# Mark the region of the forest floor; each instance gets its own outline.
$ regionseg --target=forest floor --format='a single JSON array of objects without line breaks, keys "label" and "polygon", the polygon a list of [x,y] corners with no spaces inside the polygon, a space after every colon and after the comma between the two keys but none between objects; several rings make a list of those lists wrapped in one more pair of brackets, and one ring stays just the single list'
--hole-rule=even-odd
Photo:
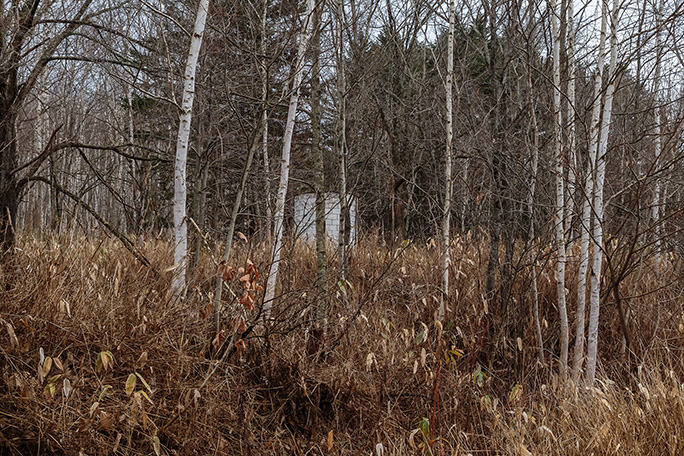
[{"label": "forest floor", "polygon": [[[223,304],[222,332],[216,333],[212,300],[219,248],[204,251],[193,274],[187,299],[174,299],[168,292],[172,275],[170,247],[162,241],[140,241],[137,245],[158,271],[143,266],[115,240],[74,238],[40,240],[24,237],[0,272],[0,455],[50,454],[305,455],[609,455],[684,455],[684,319],[679,278],[679,264],[669,257],[656,275],[647,264],[621,285],[631,308],[632,358],[624,355],[615,305],[606,300],[600,329],[599,378],[593,387],[559,379],[557,373],[558,328],[552,258],[539,268],[539,288],[546,363],[538,362],[531,322],[529,266],[519,262],[508,271],[515,278],[501,303],[503,292],[490,304],[483,298],[487,257],[486,243],[468,238],[454,241],[451,299],[444,324],[433,321],[439,298],[439,252],[433,243],[405,243],[392,248],[372,239],[353,249],[346,284],[329,281],[329,329],[321,344],[312,328],[316,303],[314,251],[299,243],[285,252],[272,322],[265,326],[253,325],[259,316],[260,290],[268,264],[268,249],[240,241],[230,266],[246,268],[229,281]],[[330,256],[330,273],[334,277],[336,260]],[[245,298],[246,283],[256,299]],[[568,277],[575,277],[571,260]]]}]

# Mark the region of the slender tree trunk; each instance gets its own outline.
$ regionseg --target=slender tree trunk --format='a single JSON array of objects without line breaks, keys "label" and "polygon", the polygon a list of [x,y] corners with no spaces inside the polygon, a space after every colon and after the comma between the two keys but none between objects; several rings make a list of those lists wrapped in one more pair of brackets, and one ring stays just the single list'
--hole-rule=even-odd
[{"label": "slender tree trunk", "polygon": [[576,35],[574,23],[574,0],[567,0],[566,23],[567,45],[567,107],[566,111],[567,125],[567,144],[566,153],[568,164],[568,181],[565,208],[565,234],[567,240],[573,240],[572,226],[575,210],[575,197],[577,174],[576,133],[575,107],[576,105],[576,81],[575,42]]},{"label": "slender tree trunk", "polygon": [[[260,143],[259,138],[262,132],[259,130],[252,139],[248,152],[247,158],[242,171],[240,185],[236,194],[226,235],[226,242],[222,259],[223,264],[229,264],[235,229],[236,222],[241,204],[248,177],[256,150],[258,149]],[[216,279],[216,285],[214,297],[215,321],[215,327],[217,335],[221,329],[222,301],[223,277],[219,274]],[[260,128],[264,128],[265,124],[262,124]],[[263,110],[268,109],[264,105]]]},{"label": "slender tree trunk", "polygon": [[184,292],[186,285],[187,253],[187,225],[186,212],[187,190],[186,182],[187,164],[187,157],[193,104],[195,92],[195,75],[206,22],[209,0],[201,0],[198,8],[184,76],[184,88],[177,142],[174,175],[174,201],[173,214],[175,241],[174,258],[175,267],[172,285],[172,290],[175,296],[181,296]]},{"label": "slender tree trunk", "polygon": [[273,258],[268,277],[264,296],[263,317],[266,322],[269,318],[272,310],[282,246],[285,202],[289,182],[290,160],[292,141],[301,86],[303,75],[305,55],[307,50],[311,34],[309,27],[315,6],[313,0],[307,0],[308,8],[299,43],[294,72],[293,82],[283,142],[280,177],[274,215],[274,236]]},{"label": "slender tree trunk", "polygon": [[[603,220],[604,210],[603,191],[605,176],[606,158],[610,127],[614,92],[616,83],[617,39],[616,35],[618,15],[618,6],[617,1],[613,0],[611,20],[610,51],[610,61],[608,75],[608,84],[605,95],[601,124],[601,129],[596,158],[596,170],[595,187],[593,203],[595,216],[595,222],[593,228],[593,255],[591,280],[589,325],[587,339],[587,368],[586,377],[587,383],[592,384],[595,379],[597,359],[598,339],[598,331],[600,304],[601,271],[603,255]],[[608,0],[603,0],[602,16],[608,17]]]},{"label": "slender tree trunk", "polygon": [[[536,244],[536,232],[534,203],[538,174],[539,152],[539,132],[536,113],[536,105],[534,101],[532,77],[533,68],[532,61],[528,61],[528,70],[526,76],[529,109],[532,132],[531,131],[532,139],[531,176],[527,198],[527,205],[529,216],[529,237],[532,243]],[[537,253],[536,248],[531,251],[531,271],[532,293],[533,299],[532,304],[533,322],[539,361],[543,364],[545,363],[544,349],[539,309],[539,297],[536,265]],[[535,0],[530,0],[528,10],[528,36],[533,37],[536,29],[533,11],[535,10]],[[533,43],[528,43],[528,47],[532,48],[528,50],[528,59],[532,59],[533,54]]]},{"label": "slender tree trunk", "polygon": [[555,151],[554,156],[555,162],[556,204],[554,216],[555,235],[557,258],[557,275],[556,279],[560,325],[560,374],[562,378],[567,377],[569,336],[565,286],[565,267],[566,259],[564,223],[565,219],[564,212],[565,206],[564,183],[563,148],[561,93],[560,62],[560,30],[558,22],[559,13],[556,0],[551,0],[551,16],[553,36],[553,106],[555,122]]},{"label": "slender tree trunk", "polygon": [[263,58],[261,67],[262,89],[262,103],[264,107],[262,113],[263,134],[262,135],[262,151],[264,168],[265,188],[265,205],[266,221],[265,225],[269,244],[270,246],[272,232],[273,218],[271,202],[271,185],[270,164],[268,148],[268,112],[266,108],[268,101],[269,83],[268,82],[269,75],[268,66],[266,60],[266,35],[267,33],[266,20],[268,12],[269,0],[264,0],[261,22],[261,51]]},{"label": "slender tree trunk", "polygon": [[580,259],[578,269],[577,307],[576,336],[574,349],[573,370],[573,376],[575,380],[579,379],[584,356],[586,303],[586,281],[589,263],[590,235],[592,215],[592,202],[594,191],[594,179],[596,167],[596,158],[599,140],[599,126],[601,113],[603,78],[605,59],[605,48],[607,28],[607,13],[602,13],[597,65],[594,83],[594,101],[589,129],[588,162],[585,183],[582,216],[580,226],[581,235],[580,246]]},{"label": "slender tree trunk", "polygon": [[326,201],[324,163],[321,127],[321,91],[320,72],[321,32],[320,27],[322,8],[318,7],[315,11],[313,18],[313,35],[311,48],[312,54],[311,101],[312,150],[315,196],[315,234],[317,271],[316,286],[316,322],[313,336],[318,338],[320,343],[327,333],[327,323],[329,308],[326,239]]},{"label": "slender tree trunk", "polygon": [[[657,169],[662,153],[662,120],[659,93],[660,89],[662,52],[661,33],[662,22],[663,0],[660,0],[656,17],[656,65],[654,79],[654,86],[653,91],[656,104],[655,108],[654,119],[655,126],[654,130],[654,169]],[[659,222],[660,218],[661,196],[661,179],[656,178],[654,184],[654,191],[652,205],[652,222],[654,225],[655,242],[654,246],[655,254],[655,266],[657,271],[660,271],[661,257],[661,243],[660,238],[661,232]]]},{"label": "slender tree trunk", "polygon": [[438,317],[440,322],[444,320],[447,305],[449,297],[449,276],[450,254],[450,235],[451,215],[452,193],[452,159],[453,137],[453,81],[454,65],[453,56],[454,26],[455,17],[454,0],[449,0],[449,27],[447,53],[446,102],[446,138],[445,161],[445,193],[442,223],[442,246],[443,250],[441,259],[442,293]]},{"label": "slender tree trunk", "polygon": [[[5,87],[5,93],[0,94],[0,145],[2,149],[0,155],[0,249],[4,254],[9,252],[15,244],[15,223],[18,212],[19,198],[16,175],[11,172],[18,166],[15,129],[16,117],[12,105],[13,92],[10,87]],[[16,71],[13,71],[14,75],[9,77],[16,83]],[[7,74],[2,82],[6,84]]]},{"label": "slender tree trunk", "polygon": [[346,82],[344,54],[344,7],[343,0],[337,0],[337,7],[338,24],[337,51],[337,107],[338,111],[337,124],[337,148],[340,170],[339,190],[340,210],[340,217],[338,243],[338,274],[340,280],[346,281],[347,246],[349,241],[349,212],[347,192],[347,161],[346,138]]}]

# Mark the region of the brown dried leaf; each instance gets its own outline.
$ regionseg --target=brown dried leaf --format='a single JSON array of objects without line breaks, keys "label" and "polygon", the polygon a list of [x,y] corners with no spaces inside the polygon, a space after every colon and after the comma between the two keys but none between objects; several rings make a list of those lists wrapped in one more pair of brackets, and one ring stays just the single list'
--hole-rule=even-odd
[{"label": "brown dried leaf", "polygon": [[12,348],[16,348],[19,345],[17,336],[16,335],[13,327],[11,323],[7,322],[9,323],[6,323],[6,327],[9,335],[10,341]]},{"label": "brown dried leaf", "polygon": [[214,348],[218,348],[221,343],[226,340],[225,334],[225,332],[222,328],[212,341],[212,345]]},{"label": "brown dried leaf", "polygon": [[137,378],[135,374],[130,374],[128,377],[125,385],[125,389],[127,396],[130,396],[135,388],[137,380]]},{"label": "brown dried leaf", "polygon": [[137,370],[142,370],[145,366],[147,362],[148,358],[148,353],[147,351],[143,351],[143,352],[138,359],[135,364],[136,371]]},{"label": "brown dried leaf", "polygon": [[240,302],[243,306],[249,310],[253,310],[254,308],[254,304],[253,306],[254,299],[250,293],[246,291],[245,291],[241,297]]},{"label": "brown dried leaf", "polygon": [[243,333],[247,328],[247,326],[244,318],[240,316],[240,317],[236,318],[234,322],[234,331],[239,333]]}]

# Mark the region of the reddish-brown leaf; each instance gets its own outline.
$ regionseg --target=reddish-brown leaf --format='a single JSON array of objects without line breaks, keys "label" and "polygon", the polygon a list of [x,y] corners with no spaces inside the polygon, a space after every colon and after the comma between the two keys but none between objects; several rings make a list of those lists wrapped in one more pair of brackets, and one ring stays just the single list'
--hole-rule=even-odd
[{"label": "reddish-brown leaf", "polygon": [[241,297],[240,302],[243,306],[249,310],[253,310],[255,308],[254,307],[253,303],[254,299],[250,293],[246,291],[245,291]]},{"label": "reddish-brown leaf", "polygon": [[252,279],[251,281],[251,276],[250,274],[246,274],[242,276],[241,276],[239,280],[243,283],[246,289],[248,289],[251,287]]},{"label": "reddish-brown leaf", "polygon": [[222,275],[224,281],[230,281],[234,279],[237,274],[237,273],[236,269],[231,266],[227,265],[226,265]]},{"label": "reddish-brown leaf", "polygon": [[234,330],[239,333],[242,333],[246,331],[247,327],[245,320],[243,317],[239,317],[235,319],[234,324]]},{"label": "reddish-brown leaf", "polygon": [[219,345],[224,342],[226,338],[225,335],[225,331],[222,329],[215,337],[212,342],[213,347],[217,349]]},{"label": "reddish-brown leaf", "polygon": [[259,280],[259,273],[257,268],[248,258],[247,263],[247,272],[253,274],[255,280]]}]

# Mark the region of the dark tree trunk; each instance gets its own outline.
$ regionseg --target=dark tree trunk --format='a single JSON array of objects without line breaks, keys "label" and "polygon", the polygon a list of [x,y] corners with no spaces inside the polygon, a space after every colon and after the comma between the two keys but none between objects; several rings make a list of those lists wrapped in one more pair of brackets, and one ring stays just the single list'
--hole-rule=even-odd
[{"label": "dark tree trunk", "polygon": [[13,104],[17,94],[17,71],[13,69],[0,76],[0,250],[3,255],[13,248],[15,241],[15,224],[18,211],[19,197],[19,188],[16,174],[12,172],[17,168],[16,130],[15,132],[16,113]]}]

